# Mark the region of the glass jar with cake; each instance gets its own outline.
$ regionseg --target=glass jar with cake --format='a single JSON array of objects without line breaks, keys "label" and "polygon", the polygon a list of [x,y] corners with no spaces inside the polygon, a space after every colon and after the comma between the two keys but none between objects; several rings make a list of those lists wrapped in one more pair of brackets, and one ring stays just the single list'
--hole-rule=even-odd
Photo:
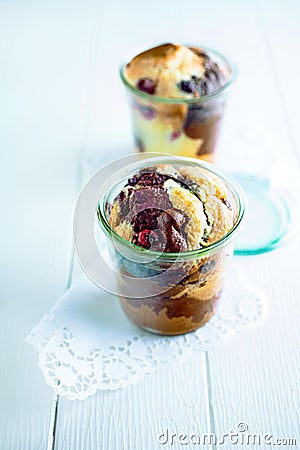
[{"label": "glass jar with cake", "polygon": [[120,72],[121,78],[128,91],[135,144],[138,152],[159,152],[167,154],[197,157],[212,162],[214,158],[218,137],[228,94],[235,76],[235,71],[232,64],[221,54],[203,47],[174,44],[163,44],[138,54],[121,66]]},{"label": "glass jar with cake", "polygon": [[112,176],[109,181],[110,187],[102,196],[98,205],[98,221],[107,238],[108,247],[111,258],[115,263],[118,281],[118,293],[122,307],[126,315],[137,325],[150,331],[166,335],[173,335],[187,333],[204,325],[214,314],[220,299],[227,268],[233,253],[235,240],[241,229],[245,214],[245,208],[243,194],[235,183],[215,167],[200,160],[167,156],[143,158],[116,171],[112,170]]}]

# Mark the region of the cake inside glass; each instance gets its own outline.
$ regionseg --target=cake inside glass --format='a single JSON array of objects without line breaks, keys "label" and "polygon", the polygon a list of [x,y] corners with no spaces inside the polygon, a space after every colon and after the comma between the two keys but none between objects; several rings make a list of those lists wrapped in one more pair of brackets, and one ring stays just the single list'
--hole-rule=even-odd
[{"label": "cake inside glass", "polygon": [[222,291],[226,270],[234,249],[234,240],[244,212],[238,191],[219,175],[218,171],[186,163],[172,164],[165,162],[149,166],[140,165],[120,187],[113,189],[98,212],[100,223],[105,222],[105,230],[109,237],[114,258],[117,262],[121,305],[127,316],[137,325],[150,331],[167,335],[181,334],[192,331],[204,325],[214,314]]},{"label": "cake inside glass", "polygon": [[222,55],[204,48],[175,44],[164,44],[143,52],[134,57],[126,64],[121,67],[121,77],[129,92],[130,107],[132,116],[134,137],[137,151],[142,152],[158,152],[185,156],[198,157],[209,161],[213,161],[228,91],[233,79],[233,70],[231,65]]}]

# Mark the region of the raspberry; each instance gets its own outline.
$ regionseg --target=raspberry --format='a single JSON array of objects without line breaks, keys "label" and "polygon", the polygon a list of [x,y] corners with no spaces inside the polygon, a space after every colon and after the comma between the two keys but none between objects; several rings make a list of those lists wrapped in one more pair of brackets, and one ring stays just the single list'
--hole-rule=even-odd
[{"label": "raspberry", "polygon": [[139,105],[139,111],[143,117],[147,120],[153,120],[156,116],[156,110],[150,107],[142,105]]},{"label": "raspberry", "polygon": [[153,231],[148,229],[144,229],[146,230],[141,231],[138,236],[138,244],[146,248],[150,248],[152,242],[157,240],[158,238],[158,234]]},{"label": "raspberry", "polygon": [[146,78],[142,78],[138,80],[136,87],[141,91],[149,94],[152,95],[155,93],[155,89],[156,87],[155,82],[151,79]]},{"label": "raspberry", "polygon": [[173,141],[177,139],[181,136],[181,131],[177,130],[179,131],[173,131],[170,136],[170,140]]}]

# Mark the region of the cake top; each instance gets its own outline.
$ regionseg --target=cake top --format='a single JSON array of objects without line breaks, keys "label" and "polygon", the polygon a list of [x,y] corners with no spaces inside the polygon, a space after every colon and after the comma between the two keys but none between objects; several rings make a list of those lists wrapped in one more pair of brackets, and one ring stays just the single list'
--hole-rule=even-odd
[{"label": "cake top", "polygon": [[168,43],[150,49],[136,56],[126,65],[125,72],[125,76],[130,84],[143,92],[165,98],[184,99],[197,98],[214,92],[220,89],[226,82],[226,77],[219,65],[201,48]]},{"label": "cake top", "polygon": [[225,185],[222,181],[207,170],[192,166],[176,167],[172,165],[157,165],[142,169],[129,179],[124,187],[114,200],[111,210],[109,221],[112,228],[116,233],[126,240],[144,248],[162,252],[183,252],[203,248],[216,242],[226,235],[234,225],[234,214],[228,199],[228,193]]}]

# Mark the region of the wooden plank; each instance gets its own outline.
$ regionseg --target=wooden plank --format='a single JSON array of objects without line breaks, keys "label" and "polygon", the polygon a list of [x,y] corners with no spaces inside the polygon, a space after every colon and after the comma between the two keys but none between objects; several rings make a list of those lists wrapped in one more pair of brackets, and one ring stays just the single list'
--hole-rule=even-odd
[{"label": "wooden plank", "polygon": [[[276,437],[284,437],[288,431],[292,437],[295,432],[296,412],[292,410],[297,389],[298,367],[296,363],[296,317],[294,313],[298,284],[295,279],[297,249],[290,246],[271,254],[250,258],[240,258],[240,263],[253,281],[268,293],[271,301],[271,313],[269,321],[259,330],[238,337],[196,360],[187,361],[179,368],[148,376],[131,388],[114,392],[100,392],[84,402],[69,402],[61,398],[59,404],[55,448],[105,448],[118,449],[142,448],[148,450],[162,447],[155,441],[158,431],[168,428],[176,433],[215,431],[218,435],[236,428],[238,421],[248,423],[250,430],[260,432],[272,431]],[[132,2],[130,11],[120,3],[104,4],[100,23],[99,50],[96,55],[93,105],[87,140],[87,150],[83,157],[84,170],[96,169],[102,162],[127,152],[130,137],[126,101],[117,73],[119,62],[127,52],[133,48],[172,38],[189,42],[198,41],[229,53],[239,66],[239,75],[228,112],[220,147],[219,164],[231,171],[249,170],[260,175],[275,174],[279,166],[283,172],[284,182],[293,180],[292,174],[299,172],[291,144],[291,137],[284,121],[276,90],[276,84],[265,49],[262,35],[257,23],[257,11],[252,3],[232,1],[224,3],[218,2],[153,2],[146,15],[141,13],[137,2]],[[281,156],[283,147],[287,156],[283,165]],[[186,402],[186,398],[196,399],[190,407]],[[111,34],[112,25],[118,31]],[[287,283],[279,282],[284,277]]]},{"label": "wooden plank", "polygon": [[255,432],[262,434],[273,434],[275,438],[296,438],[299,443],[299,343],[300,339],[298,321],[299,314],[298,295],[300,285],[296,267],[296,261],[299,250],[299,245],[294,248],[288,247],[278,250],[272,255],[262,255],[255,258],[255,270],[251,260],[241,262],[250,277],[269,294],[270,306],[270,316],[262,327],[229,342],[222,344],[214,351],[209,353],[209,366],[212,392],[211,405],[214,419],[213,427],[217,435],[227,432],[231,430],[236,431],[238,423],[243,422],[247,424],[249,428],[248,433]]},{"label": "wooden plank", "polygon": [[85,113],[82,103],[82,88],[87,62],[87,42],[91,17],[90,2],[83,5],[78,2],[52,2],[48,6],[32,0],[21,3],[1,3],[0,22],[1,37],[0,78],[1,103],[0,107],[1,175],[1,203],[2,207],[1,230],[1,320],[0,338],[2,346],[1,381],[0,443],[1,449],[46,449],[53,425],[51,414],[53,403],[53,392],[46,385],[38,365],[38,356],[24,340],[34,325],[47,311],[64,290],[66,286],[72,243],[71,235],[73,206],[78,189],[77,180],[77,157],[82,137],[83,118]]},{"label": "wooden plank", "polygon": [[285,2],[265,0],[261,1],[257,0],[258,20],[260,26],[264,37],[266,49],[269,55],[270,66],[276,81],[278,96],[284,117],[292,142],[293,147],[298,156],[299,161],[300,148],[299,150],[300,134],[298,123],[300,96],[300,92],[298,86],[300,64],[297,55],[299,51],[300,41],[300,3],[293,0],[289,0]]},{"label": "wooden plank", "polygon": [[[85,447],[91,449],[158,449],[163,447],[159,442],[159,436],[168,430],[170,443],[170,434],[186,433],[209,431],[209,425],[206,421],[206,415],[207,399],[203,390],[205,383],[203,376],[203,362],[201,356],[197,354],[197,358],[190,358],[180,366],[174,367],[155,374],[148,375],[136,384],[124,389],[113,391],[100,391],[86,400],[69,402],[60,397],[57,422],[56,443],[55,448],[72,449]],[[172,448],[177,449],[182,447],[175,439]]]},{"label": "wooden plank", "polygon": [[[267,322],[259,329],[219,346],[216,350],[208,354],[209,374],[211,385],[211,401],[212,427],[218,436],[231,430],[235,432],[240,421],[248,424],[248,432],[267,433],[273,434],[275,438],[296,438],[299,443],[299,368],[298,348],[300,339],[298,322],[299,310],[298,300],[299,284],[297,257],[299,250],[299,243],[292,240],[287,246],[273,253],[249,258],[240,258],[240,264],[246,271],[249,277],[268,294],[270,301],[270,316]],[[239,18],[239,24],[235,29],[224,36],[224,45],[230,46],[230,35],[232,40],[231,45],[240,68],[240,79],[233,102],[231,112],[237,119],[237,131],[242,130],[241,136],[236,139],[243,145],[243,138],[253,142],[253,154],[245,157],[240,167],[247,166],[259,172],[271,175],[276,183],[282,183],[293,192],[299,192],[299,166],[293,146],[293,138],[290,133],[282,103],[282,97],[287,105],[287,110],[294,108],[287,90],[282,90],[280,99],[278,82],[261,25],[257,6],[254,2],[252,8],[244,8],[243,13],[236,4],[235,12]],[[261,2],[265,7],[265,14],[268,18],[268,27],[277,38],[284,34],[286,50],[296,35],[287,33],[299,6],[289,1],[290,10],[280,17],[280,23],[284,33],[278,33],[277,23],[271,10],[280,2],[268,2],[268,6]],[[283,54],[277,49],[276,40],[272,45],[274,60],[279,67],[283,60]],[[223,20],[232,27],[230,19],[224,11]],[[234,135],[234,127],[228,127],[227,139],[230,132]],[[264,145],[258,145],[260,135]],[[261,162],[265,157],[269,167]],[[248,152],[250,148],[246,141],[245,145]],[[281,4],[282,11],[288,6]],[[234,159],[229,159],[228,168]],[[296,34],[299,40],[299,27]],[[223,448],[232,448],[229,444]]]}]

